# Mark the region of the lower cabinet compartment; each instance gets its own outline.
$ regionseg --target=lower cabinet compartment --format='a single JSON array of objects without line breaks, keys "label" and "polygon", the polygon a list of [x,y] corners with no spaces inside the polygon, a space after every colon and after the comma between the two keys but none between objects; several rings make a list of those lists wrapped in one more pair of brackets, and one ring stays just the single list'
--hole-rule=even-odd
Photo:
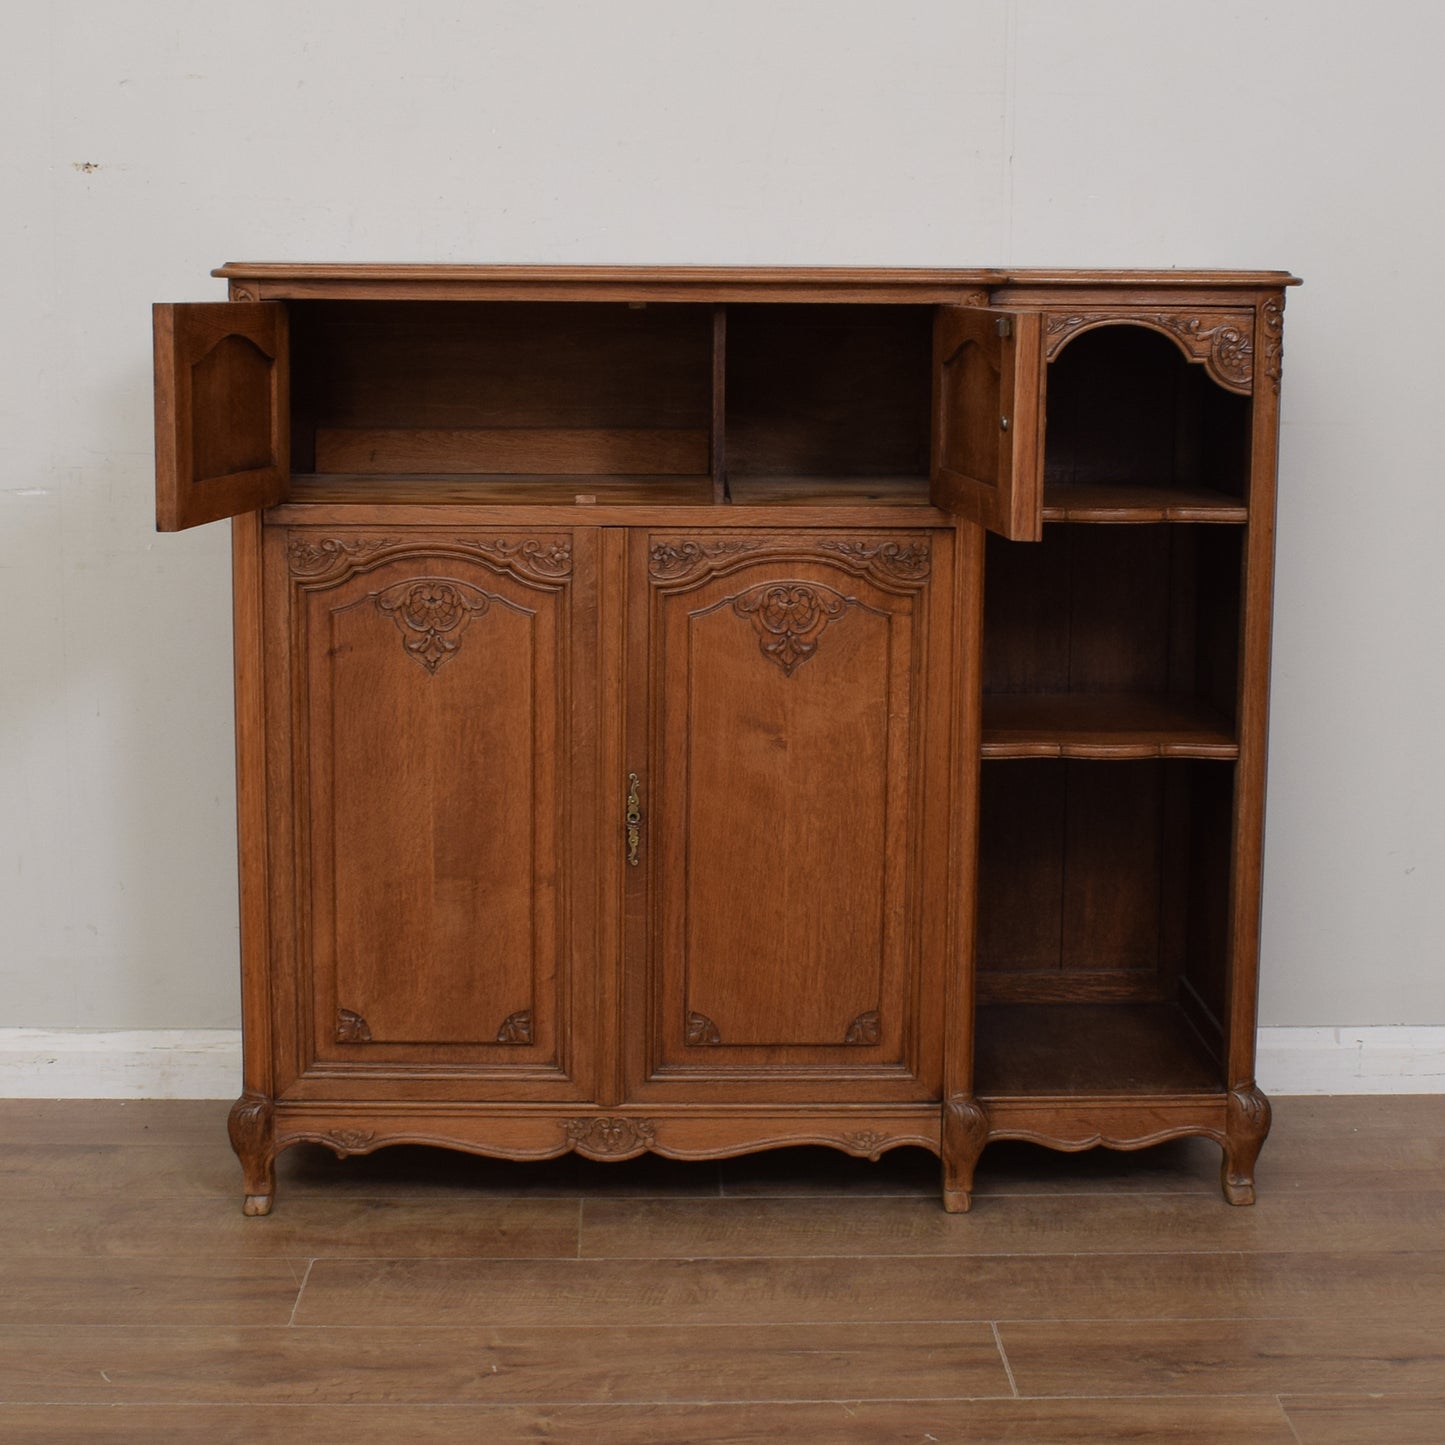
[{"label": "lower cabinet compartment", "polygon": [[1233,773],[1230,763],[1188,760],[1114,762],[1012,760],[984,763],[981,771],[980,884],[977,942],[976,1090],[981,1097],[1197,1093],[1223,1090]]}]

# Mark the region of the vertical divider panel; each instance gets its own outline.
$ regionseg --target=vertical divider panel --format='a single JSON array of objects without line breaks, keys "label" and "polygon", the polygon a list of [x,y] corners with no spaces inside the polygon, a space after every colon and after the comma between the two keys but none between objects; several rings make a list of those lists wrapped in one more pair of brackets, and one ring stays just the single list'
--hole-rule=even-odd
[{"label": "vertical divider panel", "polygon": [[725,303],[716,303],[712,313],[712,372],[710,465],[714,504],[721,504],[730,500],[726,472],[726,346],[727,308]]}]

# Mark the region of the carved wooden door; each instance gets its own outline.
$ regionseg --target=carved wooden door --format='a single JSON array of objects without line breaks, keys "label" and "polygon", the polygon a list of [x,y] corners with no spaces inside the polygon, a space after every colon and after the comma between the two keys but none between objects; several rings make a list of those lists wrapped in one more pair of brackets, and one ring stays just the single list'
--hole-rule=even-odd
[{"label": "carved wooden door", "polygon": [[636,866],[626,866],[628,1074],[633,1098],[918,1099],[937,1090],[936,987],[922,987],[942,964],[935,919],[922,914],[922,879],[944,856],[945,808],[924,816],[927,787],[947,791],[936,755],[947,731],[947,691],[940,668],[950,559],[947,534],[635,533],[630,548],[628,772],[635,783]]},{"label": "carved wooden door", "polygon": [[573,938],[586,935],[595,878],[591,849],[576,846],[594,821],[595,766],[590,752],[595,712],[594,551],[589,534],[459,530],[447,536],[296,530],[276,535],[272,562],[284,568],[290,629],[294,867],[298,928],[294,939],[301,1089],[310,1077],[381,1079],[383,1095],[406,1097],[407,1082],[425,1098],[590,1097],[593,1040],[586,1024],[594,979],[590,952],[574,960]]},{"label": "carved wooden door", "polygon": [[1014,540],[1039,540],[1042,534],[1042,489],[1044,440],[1042,322],[1040,314],[941,305],[936,312],[934,332],[934,405],[932,493],[934,504]]}]

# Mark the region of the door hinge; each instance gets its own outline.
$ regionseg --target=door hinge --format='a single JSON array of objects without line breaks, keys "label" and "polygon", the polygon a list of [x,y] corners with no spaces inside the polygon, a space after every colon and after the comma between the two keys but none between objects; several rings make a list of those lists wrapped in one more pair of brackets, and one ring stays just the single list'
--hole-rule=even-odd
[{"label": "door hinge", "polygon": [[1011,318],[1007,316],[1000,316],[995,319],[995,326],[997,335],[1001,338],[1009,338],[1012,334],[1012,327]]}]

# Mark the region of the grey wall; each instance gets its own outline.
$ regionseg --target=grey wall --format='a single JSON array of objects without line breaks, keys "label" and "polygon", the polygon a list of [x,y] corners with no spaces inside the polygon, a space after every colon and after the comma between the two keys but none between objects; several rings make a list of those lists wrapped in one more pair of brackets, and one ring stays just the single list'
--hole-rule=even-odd
[{"label": "grey wall", "polygon": [[221,1027],[237,1021],[227,527],[162,538],[152,532],[149,302],[223,297],[207,270],[226,259],[1280,266],[1307,278],[1288,315],[1262,1020],[1275,1024],[1445,1023],[1441,708],[1444,494],[1434,470],[1441,375],[1431,302],[1442,237],[1441,10],[1283,0],[1264,5],[1198,0],[953,0],[949,3],[651,3],[255,0],[245,7],[149,0],[110,5],[34,0],[0,20],[0,257],[5,265],[0,410],[0,1026]]}]

